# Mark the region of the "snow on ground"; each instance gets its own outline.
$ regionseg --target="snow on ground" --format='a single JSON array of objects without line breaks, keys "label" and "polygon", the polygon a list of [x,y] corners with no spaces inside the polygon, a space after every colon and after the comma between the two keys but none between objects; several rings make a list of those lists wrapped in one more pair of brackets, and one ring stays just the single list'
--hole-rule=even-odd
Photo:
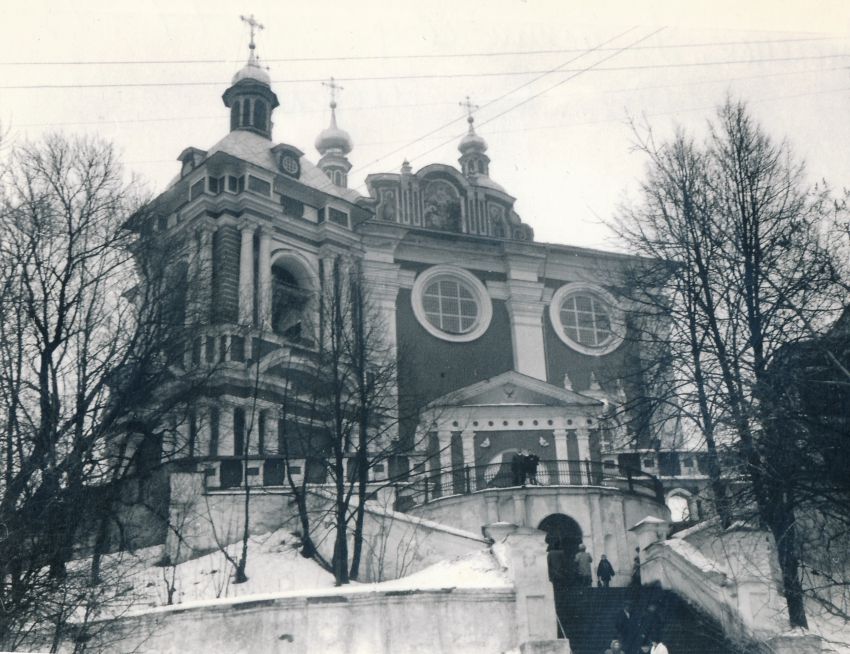
[{"label": "snow on ground", "polygon": [[[219,550],[176,565],[162,565],[160,548],[152,548],[134,553],[135,570],[126,577],[126,583],[131,586],[134,598],[132,613],[169,609],[168,597],[169,587],[174,586],[171,607],[186,607],[238,602],[244,599],[270,599],[303,595],[323,595],[343,592],[352,593],[455,588],[510,588],[511,581],[487,548],[449,560],[439,562],[407,577],[374,584],[354,582],[343,588],[336,588],[333,576],[315,562],[300,555],[298,549],[300,541],[285,530],[252,536],[249,540],[246,573],[249,581],[241,584],[233,583],[234,567]],[[237,561],[241,550],[241,542],[226,547],[228,552]]]},{"label": "snow on ground", "polygon": [[[233,583],[234,567],[220,550],[176,565],[149,565],[127,579],[140,599],[135,608],[167,605],[168,589],[173,586],[172,604],[274,593],[300,589],[320,589],[334,586],[334,577],[313,561],[303,557],[298,553],[299,540],[284,530],[249,537],[246,573],[249,581],[239,584]],[[226,547],[228,554],[238,561],[241,551],[241,542]]]}]

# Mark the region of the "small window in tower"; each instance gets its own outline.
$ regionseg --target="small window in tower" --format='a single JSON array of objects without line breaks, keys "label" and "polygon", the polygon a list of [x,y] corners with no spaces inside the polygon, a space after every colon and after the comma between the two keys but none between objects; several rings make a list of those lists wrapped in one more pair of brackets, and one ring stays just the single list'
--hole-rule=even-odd
[{"label": "small window in tower", "polygon": [[248,187],[250,191],[266,196],[271,196],[271,184],[268,182],[259,178],[249,175],[248,180]]},{"label": "small window in tower", "polygon": [[254,127],[264,130],[267,129],[266,120],[266,107],[264,101],[257,100],[254,105],[253,122]]},{"label": "small window in tower", "polygon": [[304,214],[304,204],[296,199],[283,195],[281,197],[281,201],[284,213],[287,215],[299,218],[303,218]]},{"label": "small window in tower", "polygon": [[332,207],[328,207],[328,219],[332,222],[341,226],[348,227],[348,214]]},{"label": "small window in tower", "polygon": [[207,179],[208,183],[208,189],[211,194],[218,194],[220,191],[220,184],[218,178],[211,177]]},{"label": "small window in tower", "polygon": [[240,103],[236,102],[231,108],[230,126],[231,132],[239,127],[239,119]]},{"label": "small window in tower", "polygon": [[190,201],[195,199],[204,193],[205,183],[204,178],[194,183],[190,188]]},{"label": "small window in tower", "polygon": [[227,189],[229,192],[236,193],[239,185],[238,178],[234,176],[227,176],[227,185],[228,183]]},{"label": "small window in tower", "polygon": [[167,216],[159,216],[157,220],[157,227],[158,231],[165,231],[168,226]]},{"label": "small window in tower", "polygon": [[251,100],[247,98],[243,100],[242,122],[242,126],[250,126],[251,114]]}]

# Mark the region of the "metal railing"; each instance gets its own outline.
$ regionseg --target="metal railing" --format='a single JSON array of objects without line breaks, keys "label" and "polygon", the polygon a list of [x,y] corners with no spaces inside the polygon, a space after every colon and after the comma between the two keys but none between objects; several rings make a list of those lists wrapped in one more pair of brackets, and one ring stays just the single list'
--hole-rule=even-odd
[{"label": "metal railing", "polygon": [[[465,495],[488,489],[550,487],[575,487],[602,486],[664,502],[664,491],[661,481],[652,474],[606,462],[586,460],[540,460],[535,469],[518,470],[506,462],[474,466],[429,467],[427,462],[416,465],[412,471],[392,474],[385,466],[369,470],[369,482],[397,488],[396,508],[402,510],[450,496]],[[254,488],[262,487],[271,488],[287,486],[286,469],[288,465],[295,481],[300,483],[306,475],[306,483],[320,485],[331,482],[328,469],[320,460],[296,459],[288,462],[279,455],[249,455],[248,457],[222,456],[192,460],[192,468],[205,473],[205,490],[239,489],[247,483]],[[345,465],[346,477],[353,473],[351,466]]]},{"label": "metal railing", "polygon": [[397,507],[402,510],[449,496],[466,495],[481,490],[507,488],[599,486],[611,488],[652,499],[660,503],[664,502],[663,486],[657,477],[642,471],[601,462],[588,460],[540,460],[535,470],[517,471],[508,463],[435,469],[415,475],[405,484],[399,485]]}]

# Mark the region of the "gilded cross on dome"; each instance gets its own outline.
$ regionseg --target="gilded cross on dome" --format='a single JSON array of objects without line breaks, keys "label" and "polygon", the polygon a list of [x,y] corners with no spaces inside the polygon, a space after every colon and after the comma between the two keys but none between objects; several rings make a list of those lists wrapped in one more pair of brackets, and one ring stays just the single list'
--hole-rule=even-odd
[{"label": "gilded cross on dome", "polygon": [[473,104],[469,96],[466,96],[465,101],[459,103],[459,107],[460,106],[467,110],[468,118],[468,122],[473,122],[473,115],[476,110],[480,109],[480,106]]},{"label": "gilded cross on dome", "polygon": [[264,26],[256,20],[253,14],[247,17],[240,14],[240,19],[244,22],[249,25],[250,31],[250,41],[249,46],[252,56],[255,49],[255,32],[265,29]]},{"label": "gilded cross on dome", "polygon": [[336,102],[337,92],[345,89],[335,81],[334,77],[330,77],[328,82],[323,81],[322,85],[327,87],[330,89],[330,93],[331,101],[330,105],[332,109],[336,107]]}]

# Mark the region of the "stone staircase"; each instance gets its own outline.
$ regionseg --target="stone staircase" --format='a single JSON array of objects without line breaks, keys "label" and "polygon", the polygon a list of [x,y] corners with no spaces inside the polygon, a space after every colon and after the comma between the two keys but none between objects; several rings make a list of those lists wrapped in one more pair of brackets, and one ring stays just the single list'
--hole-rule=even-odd
[{"label": "stone staircase", "polygon": [[618,612],[627,602],[631,601],[638,615],[642,615],[649,603],[653,602],[657,605],[663,627],[663,641],[672,654],[756,654],[756,649],[737,645],[727,640],[716,622],[700,613],[674,593],[654,587],[644,587],[637,590],[626,588],[575,588],[555,589],[556,608],[559,620],[570,642],[573,654],[603,654],[616,634],[615,624]]}]

